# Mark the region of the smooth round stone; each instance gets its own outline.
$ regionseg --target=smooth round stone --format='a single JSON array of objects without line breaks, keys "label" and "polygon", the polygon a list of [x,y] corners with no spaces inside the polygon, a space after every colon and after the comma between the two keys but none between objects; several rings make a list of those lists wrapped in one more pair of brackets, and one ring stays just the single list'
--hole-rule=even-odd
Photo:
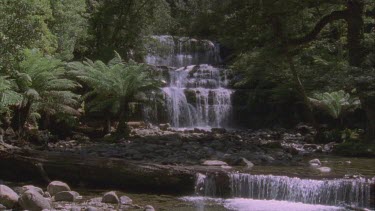
[{"label": "smooth round stone", "polygon": [[322,173],[327,173],[331,172],[331,168],[327,167],[320,167],[316,169],[318,170]]}]

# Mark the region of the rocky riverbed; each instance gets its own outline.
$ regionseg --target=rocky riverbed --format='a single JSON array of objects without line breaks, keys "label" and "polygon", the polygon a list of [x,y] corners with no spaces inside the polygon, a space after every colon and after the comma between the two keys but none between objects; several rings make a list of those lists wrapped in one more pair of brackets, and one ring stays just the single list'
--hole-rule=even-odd
[{"label": "rocky riverbed", "polygon": [[95,194],[91,193],[85,193],[83,197],[79,192],[71,190],[68,184],[60,181],[52,181],[45,189],[31,185],[16,186],[8,185],[10,186],[0,184],[0,210],[29,210],[34,211],[45,210],[78,211],[84,210],[88,211],[111,210],[155,211],[155,209],[152,205],[144,204],[139,204],[133,203],[133,200],[129,197],[120,192],[110,191]]},{"label": "rocky riverbed", "polygon": [[331,151],[334,143],[321,145],[311,143],[314,133],[312,129],[306,126],[302,126],[293,130],[278,129],[272,130],[236,130],[214,129],[207,131],[199,129],[194,129],[182,131],[177,131],[170,129],[166,129],[162,130],[158,127],[148,128],[133,128],[131,137],[127,139],[116,140],[111,142],[104,140],[96,142],[89,141],[86,137],[77,135],[68,140],[64,140],[52,143],[50,142],[44,150],[52,151],[65,152],[75,154],[107,157],[122,158],[132,160],[152,162],[161,164],[178,165],[194,165],[201,164],[206,160],[220,160],[226,162],[230,165],[246,165],[242,157],[256,165],[279,165],[294,164],[300,162],[303,156],[315,153],[327,153]]}]

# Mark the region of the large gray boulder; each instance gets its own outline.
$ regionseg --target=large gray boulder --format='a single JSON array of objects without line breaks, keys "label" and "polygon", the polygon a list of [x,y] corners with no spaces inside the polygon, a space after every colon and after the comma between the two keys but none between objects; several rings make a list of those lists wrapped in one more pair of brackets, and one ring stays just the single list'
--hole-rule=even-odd
[{"label": "large gray boulder", "polygon": [[113,191],[105,193],[103,197],[102,198],[102,202],[105,203],[118,204],[120,201],[116,193],[114,192],[116,191]]},{"label": "large gray boulder", "polygon": [[69,191],[71,190],[69,186],[65,183],[60,181],[55,181],[51,182],[47,187],[47,191],[52,195],[50,196],[53,196],[58,193],[64,191]]},{"label": "large gray boulder", "polygon": [[33,211],[40,211],[46,209],[51,209],[51,200],[48,199],[43,197],[40,193],[34,190],[28,190],[21,195],[19,199],[19,203],[23,209]]},{"label": "large gray boulder", "polygon": [[10,188],[4,185],[0,185],[0,204],[1,204],[8,208],[12,208],[17,204],[19,197],[15,191],[14,191]]},{"label": "large gray boulder", "polygon": [[73,202],[79,197],[79,193],[78,193],[74,191],[64,191],[57,193],[54,197],[55,201],[60,201]]}]

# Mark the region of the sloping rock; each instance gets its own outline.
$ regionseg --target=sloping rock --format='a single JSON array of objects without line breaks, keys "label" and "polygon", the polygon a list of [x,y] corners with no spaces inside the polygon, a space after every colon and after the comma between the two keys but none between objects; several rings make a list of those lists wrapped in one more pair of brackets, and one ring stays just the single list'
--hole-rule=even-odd
[{"label": "sloping rock", "polygon": [[49,199],[45,198],[38,192],[34,190],[28,190],[21,195],[19,199],[19,203],[23,209],[29,210],[32,211],[40,211],[46,209],[51,209],[51,202]]},{"label": "sloping rock", "polygon": [[71,190],[69,186],[65,183],[60,181],[55,181],[51,182],[47,187],[47,191],[52,195],[50,196],[53,196],[58,193],[64,191],[69,191]]},{"label": "sloping rock", "polygon": [[114,191],[109,192],[105,193],[102,199],[102,202],[105,203],[118,204],[120,201],[117,195]]},{"label": "sloping rock", "polygon": [[55,201],[62,201],[73,202],[79,197],[79,193],[78,193],[74,191],[64,191],[57,193],[54,197]]},{"label": "sloping rock", "polygon": [[19,197],[15,191],[14,191],[10,188],[4,185],[0,185],[0,204],[1,204],[8,208],[12,208],[17,204]]}]

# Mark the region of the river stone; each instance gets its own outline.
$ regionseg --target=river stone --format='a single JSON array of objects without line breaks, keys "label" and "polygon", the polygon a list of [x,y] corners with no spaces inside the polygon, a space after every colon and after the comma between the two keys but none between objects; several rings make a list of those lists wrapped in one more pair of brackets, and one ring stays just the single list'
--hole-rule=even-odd
[{"label": "river stone", "polygon": [[120,203],[124,205],[127,204],[132,204],[132,199],[127,196],[121,196],[120,199]]},{"label": "river stone", "polygon": [[69,186],[65,183],[60,181],[55,181],[51,182],[47,187],[47,191],[51,194],[49,195],[53,196],[58,193],[64,191],[69,191],[71,190]]},{"label": "river stone", "polygon": [[242,157],[238,162],[238,165],[243,166],[248,168],[252,168],[254,165],[253,163],[245,158]]},{"label": "river stone", "polygon": [[4,185],[0,185],[0,204],[1,204],[8,208],[12,208],[17,204],[19,197],[15,191],[14,191],[10,188]]},{"label": "river stone", "polygon": [[90,207],[87,207],[86,211],[98,211],[98,209],[92,206],[88,206]]},{"label": "river stone", "polygon": [[321,163],[319,159],[313,159],[309,161],[310,166],[315,167],[321,166]]},{"label": "river stone", "polygon": [[48,199],[43,197],[40,193],[34,190],[29,190],[25,192],[20,196],[19,203],[23,209],[29,210],[32,211],[39,211],[45,209],[51,209],[51,200]]},{"label": "river stone", "polygon": [[204,161],[202,165],[209,166],[225,166],[229,165],[225,162],[217,160],[208,160]]},{"label": "river stone", "polygon": [[150,205],[146,205],[144,209],[144,211],[155,211],[154,207]]},{"label": "river stone", "polygon": [[327,167],[320,167],[316,169],[318,170],[322,173],[327,173],[331,172],[331,168]]},{"label": "river stone", "polygon": [[107,203],[118,204],[120,202],[118,197],[116,193],[114,192],[116,191],[111,191],[106,193],[105,193],[103,197],[102,196],[102,201],[103,203]]},{"label": "river stone", "polygon": [[64,191],[57,193],[54,197],[55,201],[62,201],[73,202],[79,197],[79,193],[78,193],[74,191]]},{"label": "river stone", "polygon": [[29,190],[33,190],[41,194],[42,195],[44,195],[44,191],[40,188],[32,185],[26,185],[22,187],[20,191],[21,191],[20,194],[22,194],[27,191]]}]

